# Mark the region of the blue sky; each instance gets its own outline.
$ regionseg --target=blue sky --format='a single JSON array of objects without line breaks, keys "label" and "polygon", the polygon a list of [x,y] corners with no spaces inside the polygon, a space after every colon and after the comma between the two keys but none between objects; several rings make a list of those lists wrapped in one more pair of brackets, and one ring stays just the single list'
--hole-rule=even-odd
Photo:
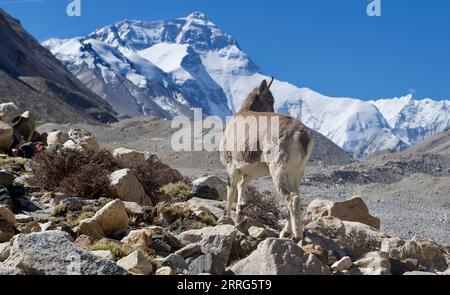
[{"label": "blue sky", "polygon": [[301,86],[308,87],[330,96],[343,96],[367,99],[395,97],[413,92],[417,98],[450,99],[450,0],[382,0],[382,16],[370,18],[365,12],[370,0],[278,0],[274,1],[252,0],[148,0],[82,0],[82,17],[69,18],[64,12],[69,0],[0,0],[0,6],[13,16],[21,20],[26,29],[41,42],[51,37],[67,38],[87,34],[104,25],[123,19],[154,20],[182,17],[194,11],[202,11],[223,30],[233,36],[265,73]]}]

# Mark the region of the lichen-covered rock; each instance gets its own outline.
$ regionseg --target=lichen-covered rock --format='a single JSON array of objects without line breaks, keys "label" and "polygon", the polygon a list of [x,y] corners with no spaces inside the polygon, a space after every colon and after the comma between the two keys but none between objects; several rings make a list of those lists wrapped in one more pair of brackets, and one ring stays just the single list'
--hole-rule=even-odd
[{"label": "lichen-covered rock", "polygon": [[382,252],[370,252],[365,254],[362,258],[354,262],[354,265],[359,268],[359,272],[360,270],[363,275],[390,275],[391,263],[390,265],[389,257],[386,253]]},{"label": "lichen-covered rock", "polygon": [[227,185],[219,178],[215,176],[205,176],[192,181],[193,188],[192,192],[195,197],[214,200],[226,200],[227,196]]},{"label": "lichen-covered rock", "polygon": [[46,231],[48,232],[34,233],[28,235],[20,234],[13,240],[8,259],[4,263],[5,267],[9,269],[20,269],[24,274],[31,275],[69,275],[73,274],[92,275],[127,275],[127,271],[113,262],[108,260],[101,259],[90,253],[77,247],[72,243],[70,235],[64,232],[56,231]]},{"label": "lichen-covered rock", "polygon": [[130,164],[140,164],[145,162],[145,153],[134,150],[125,148],[116,148],[113,152],[113,156],[118,160],[122,161],[123,163]]},{"label": "lichen-covered rock", "polygon": [[146,206],[152,206],[152,202],[145,192],[145,191],[142,185],[134,174],[130,169],[124,169],[113,172],[110,176],[110,184],[116,195],[122,200],[128,202],[135,202],[141,205]]},{"label": "lichen-covered rock", "polygon": [[68,133],[61,131],[56,131],[48,133],[47,138],[47,145],[63,145],[69,140],[69,136]]},{"label": "lichen-covered rock", "polygon": [[76,146],[80,146],[84,149],[88,151],[96,151],[100,149],[100,146],[98,142],[94,136],[88,131],[79,129],[71,129],[68,134],[70,139],[70,140],[74,142]]},{"label": "lichen-covered rock", "polygon": [[369,210],[362,198],[357,196],[345,201],[339,202],[335,202],[320,198],[313,200],[308,206],[305,218],[305,223],[309,223],[320,217],[328,216],[332,216],[344,221],[351,221],[366,224],[376,229],[380,229],[380,219],[369,214]]},{"label": "lichen-covered rock", "polygon": [[153,268],[151,262],[143,255],[141,251],[137,250],[138,251],[135,251],[129,255],[117,261],[117,265],[133,273],[141,275],[148,275],[152,273],[153,272]]},{"label": "lichen-covered rock", "polygon": [[151,230],[147,229],[138,229],[140,230],[136,230],[130,231],[126,237],[122,239],[122,242],[129,245],[135,249],[140,250],[144,252],[148,252],[150,250],[152,243],[152,237],[153,233]]},{"label": "lichen-covered rock", "polygon": [[329,275],[331,274],[327,267],[314,255],[305,253],[300,247],[291,240],[283,239],[269,238],[259,244],[257,250],[253,252],[250,256],[240,261],[231,267],[231,271],[237,275]]},{"label": "lichen-covered rock", "polygon": [[207,254],[213,254],[214,262],[214,270],[218,271],[215,275],[223,274],[229,259],[231,250],[237,231],[232,225],[221,225],[214,227],[208,227],[198,230],[193,230],[181,233],[178,237],[184,244],[197,243],[201,246],[202,253]]}]

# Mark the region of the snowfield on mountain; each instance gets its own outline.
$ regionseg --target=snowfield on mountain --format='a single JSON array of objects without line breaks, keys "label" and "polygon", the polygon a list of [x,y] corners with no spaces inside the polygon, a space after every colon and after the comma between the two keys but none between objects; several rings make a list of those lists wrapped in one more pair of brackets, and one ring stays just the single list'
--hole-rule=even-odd
[{"label": "snowfield on mountain", "polygon": [[[240,47],[231,36],[223,32],[200,11],[183,18],[163,21],[122,21],[99,29],[88,36],[66,40],[51,39],[43,43],[73,73],[92,90],[107,100],[118,113],[126,116],[155,115],[166,118],[171,118],[177,115],[192,115],[192,108],[202,108],[205,115],[214,115],[223,118],[236,112],[249,92],[264,79],[269,79]],[[307,126],[324,135],[358,159],[380,150],[400,151],[412,146],[426,137],[442,131],[450,125],[450,101],[437,101],[430,99],[416,100],[410,95],[398,98],[367,101],[357,99],[328,97],[307,88],[276,80],[272,88],[278,112],[289,114],[304,122]]]}]

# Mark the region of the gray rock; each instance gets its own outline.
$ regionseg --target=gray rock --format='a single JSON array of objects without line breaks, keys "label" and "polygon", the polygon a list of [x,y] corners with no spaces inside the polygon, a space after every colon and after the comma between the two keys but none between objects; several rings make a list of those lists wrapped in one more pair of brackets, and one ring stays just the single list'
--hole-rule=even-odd
[{"label": "gray rock", "polygon": [[71,237],[67,233],[58,231],[46,231],[48,232],[34,233],[27,235],[18,235],[14,240],[10,251],[10,255],[4,263],[7,268],[17,268],[27,275],[37,274],[46,275],[66,275],[71,274],[94,275],[125,275],[129,273],[121,267],[110,261],[101,259],[90,253],[75,246],[71,241]]},{"label": "gray rock", "polygon": [[135,150],[124,148],[118,148],[113,151],[113,155],[116,159],[121,161],[127,164],[140,164],[145,162],[145,155],[143,152],[139,152]]},{"label": "gray rock", "polygon": [[188,265],[181,255],[175,254],[171,254],[165,258],[161,261],[161,265],[170,267],[176,274],[188,274],[189,270],[189,266]]},{"label": "gray rock", "polygon": [[2,205],[7,207],[12,208],[13,204],[12,199],[7,188],[3,186],[0,186],[0,206]]},{"label": "gray rock", "polygon": [[201,255],[201,246],[198,244],[190,244],[175,252],[175,254],[177,254],[181,256],[185,259],[193,257],[197,257],[197,256]]},{"label": "gray rock", "polygon": [[206,273],[209,274],[218,274],[222,273],[222,269],[215,269],[214,257],[211,253],[206,255],[202,255],[196,258],[189,263],[189,271],[190,275],[198,275]]},{"label": "gray rock", "polygon": [[9,256],[10,254],[11,244],[8,242],[4,243],[0,243],[0,262],[2,262],[6,260]]},{"label": "gray rock", "polygon": [[138,251],[135,251],[129,255],[117,261],[117,265],[118,265],[131,272],[136,274],[143,275],[148,275],[152,273],[153,269],[152,265],[144,255],[141,251],[137,250]]},{"label": "gray rock", "polygon": [[206,176],[197,179],[192,182],[193,188],[192,192],[195,197],[214,200],[226,200],[227,196],[227,185],[219,178],[215,176]]},{"label": "gray rock", "polygon": [[344,257],[340,260],[334,263],[331,267],[332,270],[335,270],[339,272],[346,270],[347,270],[352,267],[352,261],[350,257],[346,256],[347,257]]},{"label": "gray rock", "polygon": [[237,275],[329,275],[331,274],[327,267],[323,265],[318,258],[311,254],[306,253],[296,244],[292,240],[283,239],[269,238],[259,244],[257,250],[253,252],[250,256],[240,261],[231,267],[231,271]]},{"label": "gray rock", "polygon": [[390,263],[388,254],[381,252],[371,252],[366,254],[359,260],[354,262],[354,265],[357,266],[363,275],[390,275],[391,264]]},{"label": "gray rock", "polygon": [[145,192],[144,188],[135,175],[130,169],[123,169],[114,172],[109,176],[110,184],[116,195],[122,200],[128,202],[135,202],[141,205],[146,206],[152,206],[152,202]]},{"label": "gray rock", "polygon": [[214,260],[214,269],[219,270],[222,275],[225,271],[225,268],[228,263],[232,246],[237,232],[233,226],[229,225],[222,225],[214,227],[208,227],[198,230],[193,230],[182,233],[177,237],[186,244],[193,243],[198,243],[201,247],[202,253],[207,254],[213,254]]}]

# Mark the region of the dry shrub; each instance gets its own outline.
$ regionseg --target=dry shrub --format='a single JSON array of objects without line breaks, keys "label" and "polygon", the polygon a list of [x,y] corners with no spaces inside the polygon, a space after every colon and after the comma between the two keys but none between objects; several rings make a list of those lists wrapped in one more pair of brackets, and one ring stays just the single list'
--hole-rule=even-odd
[{"label": "dry shrub", "polygon": [[214,224],[211,224],[211,220],[208,218],[200,217],[196,216],[192,210],[184,203],[177,203],[161,202],[156,206],[154,211],[155,217],[153,221],[154,225],[160,226],[165,228],[176,233],[180,233],[189,230],[196,229],[200,229],[209,226],[216,224],[214,219]]},{"label": "dry shrub", "polygon": [[109,174],[118,169],[120,169],[120,165],[108,151],[88,151],[72,149],[63,149],[56,153],[46,151],[37,154],[33,160],[31,167],[32,176],[29,180],[30,184],[49,191],[55,191],[74,196],[92,199],[92,198],[109,197],[113,194],[109,185]]},{"label": "dry shrub", "polygon": [[243,210],[243,214],[256,220],[262,223],[275,229],[280,230],[280,226],[279,222],[281,214],[274,197],[271,193],[267,191],[263,193],[258,192],[254,187],[248,187],[246,194],[247,200],[247,204]]},{"label": "dry shrub", "polygon": [[182,201],[184,202],[189,200],[192,196],[192,186],[184,181],[179,181],[175,183],[169,183],[162,187],[162,191],[172,198],[174,200],[178,201]]},{"label": "dry shrub", "polygon": [[59,192],[72,196],[76,196],[84,198],[95,199],[103,197],[109,198],[115,195],[111,189],[110,184],[109,175],[116,170],[127,168],[131,169],[143,186],[146,192],[155,204],[159,202],[158,198],[161,194],[160,188],[168,183],[179,181],[183,179],[180,173],[176,170],[163,163],[156,157],[152,157],[144,163],[140,164],[128,165],[115,159],[110,152],[104,150],[98,151],[91,151],[71,149],[62,149],[57,152],[45,151],[37,154],[33,159],[31,166],[32,177],[29,179],[29,183],[44,190]]},{"label": "dry shrub", "polygon": [[152,200],[153,204],[158,204],[161,200],[162,194],[161,189],[166,185],[173,182],[177,182],[183,180],[183,178],[180,172],[163,163],[155,156],[151,156],[145,163],[141,164],[134,164],[129,167],[137,177],[139,181],[143,186],[146,193]]}]

